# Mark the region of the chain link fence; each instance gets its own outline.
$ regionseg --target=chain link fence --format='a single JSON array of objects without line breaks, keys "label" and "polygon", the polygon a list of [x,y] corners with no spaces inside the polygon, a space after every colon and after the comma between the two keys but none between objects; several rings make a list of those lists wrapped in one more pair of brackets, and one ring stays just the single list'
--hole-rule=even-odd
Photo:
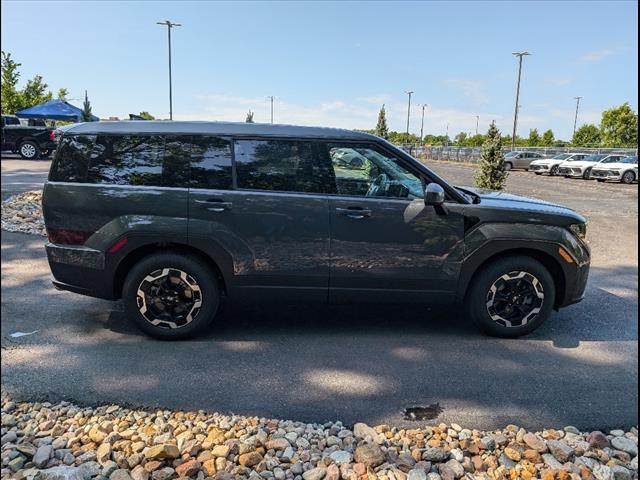
[{"label": "chain link fence", "polygon": [[[416,158],[424,160],[437,160],[467,163],[478,163],[481,153],[481,147],[436,146],[425,146],[404,144],[398,146]],[[629,148],[591,148],[569,147],[517,147],[515,151],[525,151],[541,153],[546,157],[551,157],[560,153],[582,152],[587,153],[591,153],[637,155],[637,149]],[[503,147],[504,153],[511,151],[511,147]]]}]

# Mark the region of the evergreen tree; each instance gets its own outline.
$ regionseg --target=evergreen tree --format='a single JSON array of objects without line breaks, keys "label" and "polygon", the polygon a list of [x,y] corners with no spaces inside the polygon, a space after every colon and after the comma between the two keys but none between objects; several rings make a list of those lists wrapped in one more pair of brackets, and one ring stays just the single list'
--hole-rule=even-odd
[{"label": "evergreen tree", "polygon": [[548,128],[543,134],[540,142],[540,146],[544,146],[549,147],[553,145],[555,140],[554,134],[552,130]]},{"label": "evergreen tree", "polygon": [[378,119],[375,131],[375,135],[385,139],[389,139],[389,132],[387,124],[386,117],[385,105],[383,104],[379,112]]},{"label": "evergreen tree", "polygon": [[505,169],[504,156],[502,152],[502,141],[500,133],[494,122],[492,122],[487,133],[485,142],[482,147],[481,159],[475,175],[475,179],[476,185],[480,188],[485,188],[495,190],[501,190],[505,184],[508,174],[507,170]]},{"label": "evergreen tree", "polygon": [[248,123],[255,123],[253,119],[254,114],[250,109],[247,114],[245,122]]},{"label": "evergreen tree", "polygon": [[80,121],[85,122],[89,122],[93,121],[93,119],[90,102],[89,102],[88,98],[87,91],[85,91],[85,99],[83,105],[83,109],[82,109]]}]

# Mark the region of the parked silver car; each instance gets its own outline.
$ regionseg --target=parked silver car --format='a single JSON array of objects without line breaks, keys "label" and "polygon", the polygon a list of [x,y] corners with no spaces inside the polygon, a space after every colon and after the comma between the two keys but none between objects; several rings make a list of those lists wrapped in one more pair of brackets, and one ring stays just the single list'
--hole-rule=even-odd
[{"label": "parked silver car", "polygon": [[591,178],[594,178],[600,182],[604,182],[608,180],[613,181],[617,181],[628,184],[638,180],[638,156],[627,156],[615,163],[608,163],[605,165],[597,165],[592,169]]},{"label": "parked silver car", "polygon": [[562,162],[571,162],[584,160],[590,154],[584,153],[562,153],[550,158],[546,158],[531,162],[529,170],[538,175],[547,174],[551,176],[559,175],[559,167]]},{"label": "parked silver car", "polygon": [[506,152],[504,161],[505,163],[505,167],[507,170],[516,169],[522,169],[529,170],[529,166],[532,161],[537,160],[544,158],[542,154],[534,152],[518,151],[511,151],[507,153]]}]

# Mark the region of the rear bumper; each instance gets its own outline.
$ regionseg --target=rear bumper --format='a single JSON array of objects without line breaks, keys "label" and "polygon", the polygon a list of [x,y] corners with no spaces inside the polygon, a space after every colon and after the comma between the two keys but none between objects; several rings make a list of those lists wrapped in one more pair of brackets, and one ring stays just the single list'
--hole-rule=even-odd
[{"label": "rear bumper", "polygon": [[45,247],[51,271],[54,279],[53,284],[57,289],[70,291],[84,295],[111,300],[115,299],[113,292],[111,275],[105,270],[105,256],[103,252],[82,246],[70,246],[47,243]]}]

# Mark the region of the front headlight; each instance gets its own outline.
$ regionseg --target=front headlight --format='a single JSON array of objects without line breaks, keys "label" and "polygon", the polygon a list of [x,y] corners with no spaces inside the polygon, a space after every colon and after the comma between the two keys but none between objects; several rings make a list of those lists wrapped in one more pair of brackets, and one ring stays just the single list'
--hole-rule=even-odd
[{"label": "front headlight", "polygon": [[576,224],[572,224],[568,227],[574,235],[583,240],[586,240],[587,223],[576,223]]}]

